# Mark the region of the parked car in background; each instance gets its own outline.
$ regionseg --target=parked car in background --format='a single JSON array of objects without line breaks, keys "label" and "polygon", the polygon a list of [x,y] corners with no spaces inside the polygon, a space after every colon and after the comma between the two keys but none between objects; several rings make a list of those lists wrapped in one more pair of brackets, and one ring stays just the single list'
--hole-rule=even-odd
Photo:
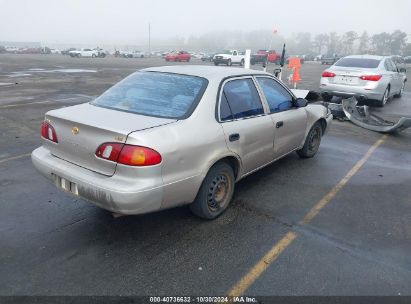
[{"label": "parked car in background", "polygon": [[213,56],[214,58],[215,53],[211,53],[209,54],[204,54],[201,58],[201,59],[203,62],[208,61],[212,62],[213,60]]},{"label": "parked car in background", "polygon": [[53,54],[61,54],[61,51],[57,49],[50,49],[50,53]]},{"label": "parked car in background", "polygon": [[366,102],[371,100],[371,104],[376,104],[382,108],[391,97],[401,97],[407,80],[404,69],[398,69],[390,57],[364,55],[348,56],[340,59],[332,66],[323,72],[320,83],[320,90],[324,100],[329,101],[334,96],[346,98],[351,97],[355,97],[360,101]]},{"label": "parked car in background", "polygon": [[195,214],[206,219],[214,219],[226,210],[232,198],[236,182],[246,176],[294,151],[302,158],[313,157],[318,151],[322,137],[333,119],[330,111],[321,104],[307,104],[306,99],[296,98],[290,90],[271,74],[260,71],[231,68],[224,69],[207,66],[168,66],[146,69],[132,74],[91,102],[46,112],[41,128],[42,146],[32,152],[32,161],[37,170],[61,190],[89,201],[100,207],[119,214],[141,214],[188,204]]},{"label": "parked car in background", "polygon": [[191,58],[191,54],[185,51],[180,51],[176,53],[172,53],[168,54],[164,57],[166,61],[172,61],[176,62],[185,61],[189,62]]},{"label": "parked car in background", "polygon": [[273,63],[277,63],[280,61],[281,55],[279,54],[274,50],[266,51],[268,50],[260,50],[255,53],[251,55],[250,62],[252,65],[260,63],[263,63],[267,61]]},{"label": "parked car in background", "polygon": [[395,56],[390,56],[391,59],[399,69],[404,70],[405,73],[407,68],[406,63],[403,57],[398,55],[393,55]]},{"label": "parked car in background", "polygon": [[323,55],[321,58],[321,64],[326,65],[332,65],[338,61],[340,59],[337,54],[326,54],[328,55]]},{"label": "parked car in background", "polygon": [[69,52],[69,55],[72,57],[97,57],[98,53],[98,51],[96,50],[84,48],[83,49],[77,50],[73,50]]},{"label": "parked car in background", "polygon": [[405,64],[406,63],[411,63],[411,56],[408,56],[404,57]]},{"label": "parked car in background", "polygon": [[69,51],[69,55],[72,57],[91,57],[93,58],[100,57],[104,58],[106,55],[105,51],[101,49],[90,49],[84,48],[82,49]]},{"label": "parked car in background", "polygon": [[146,55],[146,53],[142,51],[140,51],[136,50],[132,52],[132,57],[135,58],[144,58]]},{"label": "parked car in background", "polygon": [[240,53],[239,51],[235,50],[223,50],[215,55],[213,58],[214,65],[225,64],[230,67],[232,64],[238,64],[242,66],[245,62],[245,57],[244,53]]},{"label": "parked car in background", "polygon": [[73,51],[77,49],[74,48],[71,48],[61,51],[61,54],[64,55],[70,55],[70,51]]}]

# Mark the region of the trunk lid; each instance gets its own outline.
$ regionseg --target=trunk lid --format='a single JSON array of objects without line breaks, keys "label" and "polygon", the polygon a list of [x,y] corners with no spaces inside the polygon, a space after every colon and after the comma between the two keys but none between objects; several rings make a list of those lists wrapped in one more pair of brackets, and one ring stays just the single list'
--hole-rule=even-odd
[{"label": "trunk lid", "polygon": [[57,134],[58,144],[44,140],[45,145],[49,148],[52,154],[67,161],[90,170],[109,176],[113,175],[115,171],[117,163],[98,158],[94,155],[97,149],[102,143],[110,142],[125,143],[128,135],[132,132],[143,130],[171,123],[176,121],[175,119],[161,118],[147,116],[124,112],[95,106],[88,103],[51,111],[46,114],[46,119],[54,128]]},{"label": "trunk lid", "polygon": [[366,75],[375,75],[379,74],[377,69],[365,68],[358,68],[338,67],[333,67],[333,69],[329,71],[334,72],[336,76],[330,82],[337,84],[349,85],[354,86],[361,86],[365,83],[360,78],[361,76]]}]

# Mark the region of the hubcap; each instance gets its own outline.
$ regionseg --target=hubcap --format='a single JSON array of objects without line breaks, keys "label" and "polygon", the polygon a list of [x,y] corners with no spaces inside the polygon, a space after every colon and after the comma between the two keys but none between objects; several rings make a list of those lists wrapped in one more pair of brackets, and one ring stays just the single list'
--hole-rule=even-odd
[{"label": "hubcap", "polygon": [[227,202],[230,189],[231,186],[228,177],[225,173],[221,173],[215,177],[210,184],[208,195],[207,200],[208,198],[208,205],[211,211],[215,211],[225,206]]},{"label": "hubcap", "polygon": [[310,137],[309,144],[308,148],[310,152],[316,152],[319,146],[320,141],[321,133],[319,129],[320,128],[316,128],[311,132]]}]

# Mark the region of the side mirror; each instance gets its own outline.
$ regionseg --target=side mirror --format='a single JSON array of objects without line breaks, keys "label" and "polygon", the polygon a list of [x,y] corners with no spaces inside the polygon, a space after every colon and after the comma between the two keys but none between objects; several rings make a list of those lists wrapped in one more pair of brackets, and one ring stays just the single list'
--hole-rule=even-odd
[{"label": "side mirror", "polygon": [[308,101],[306,99],[302,98],[297,98],[294,102],[294,103],[297,108],[306,107],[308,103]]},{"label": "side mirror", "polygon": [[406,69],[404,68],[400,68],[399,71],[401,73],[406,73]]}]

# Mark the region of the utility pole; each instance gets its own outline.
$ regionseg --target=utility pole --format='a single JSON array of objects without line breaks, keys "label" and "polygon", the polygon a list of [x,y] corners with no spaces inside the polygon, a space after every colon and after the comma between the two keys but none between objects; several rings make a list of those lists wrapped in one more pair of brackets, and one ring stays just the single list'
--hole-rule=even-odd
[{"label": "utility pole", "polygon": [[148,42],[149,56],[151,56],[151,25],[149,21],[148,28]]}]

